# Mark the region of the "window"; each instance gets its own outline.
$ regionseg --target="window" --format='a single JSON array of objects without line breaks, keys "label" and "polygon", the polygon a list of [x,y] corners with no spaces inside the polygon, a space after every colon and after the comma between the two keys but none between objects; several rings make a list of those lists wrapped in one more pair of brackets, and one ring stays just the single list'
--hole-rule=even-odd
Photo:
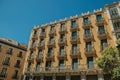
[{"label": "window", "polygon": [[42,29],[41,32],[41,36],[45,36],[45,29]]},{"label": "window", "polygon": [[48,56],[52,56],[53,52],[53,48],[48,48]]},{"label": "window", "polygon": [[9,65],[10,63],[10,57],[6,57],[3,63],[5,65]]},{"label": "window", "polygon": [[38,34],[37,33],[36,29],[34,32],[34,35]]},{"label": "window", "polygon": [[85,37],[90,37],[91,33],[90,34],[90,29],[85,29],[84,34],[85,32]]},{"label": "window", "polygon": [[84,25],[90,24],[89,23],[89,18],[87,17],[88,18],[83,18],[83,21]]},{"label": "window", "polygon": [[40,71],[40,63],[39,61],[36,65],[36,71]]},{"label": "window", "polygon": [[6,77],[7,69],[8,68],[2,68],[2,70],[0,74],[0,77]]},{"label": "window", "polygon": [[32,59],[33,55],[33,51],[31,51],[29,57],[29,59]]},{"label": "window", "polygon": [[42,50],[39,50],[38,55],[39,58],[42,57]]},{"label": "window", "polygon": [[31,63],[28,63],[27,71],[30,71],[31,65]]},{"label": "window", "polygon": [[94,67],[93,57],[88,57],[87,60],[88,67],[89,69],[93,69]]},{"label": "window", "polygon": [[72,68],[73,70],[77,70],[78,68],[78,59],[72,59]]},{"label": "window", "polygon": [[119,39],[120,37],[120,33],[116,33],[116,38]]},{"label": "window", "polygon": [[51,66],[51,61],[46,61],[46,70],[50,70]]},{"label": "window", "polygon": [[92,43],[90,42],[86,42],[86,52],[88,52],[92,51]]},{"label": "window", "polygon": [[50,37],[50,44],[53,44],[54,42],[54,37],[52,37],[54,36]]},{"label": "window", "polygon": [[22,52],[21,50],[18,54],[18,57],[22,57]]},{"label": "window", "polygon": [[14,79],[18,78],[18,70],[15,70],[13,75],[12,78]]},{"label": "window", "polygon": [[77,27],[76,26],[77,24],[76,20],[72,20],[74,21],[71,21],[71,28]]},{"label": "window", "polygon": [[63,31],[65,30],[65,23],[62,23],[61,26],[60,30]]},{"label": "window", "polygon": [[65,38],[65,34],[61,34],[60,37],[60,42],[64,42]]},{"label": "window", "polygon": [[36,44],[35,40],[34,42],[33,40],[32,45],[31,47],[34,48]]},{"label": "window", "polygon": [[20,60],[17,60],[15,66],[16,67],[20,67]]},{"label": "window", "polygon": [[60,55],[64,55],[65,54],[65,50],[64,46],[61,46],[60,49]]},{"label": "window", "polygon": [[101,50],[104,50],[107,46],[108,48],[107,40],[108,39],[105,39],[101,40]]},{"label": "window", "polygon": [[65,38],[65,34],[61,34],[60,37],[60,39],[64,39]]},{"label": "window", "polygon": [[77,44],[73,44],[72,47],[72,54],[76,54],[77,52]]},{"label": "window", "polygon": [[117,7],[113,7],[109,8],[109,10],[111,17],[117,16],[118,14],[118,12]]},{"label": "window", "polygon": [[77,38],[77,32],[75,31],[76,32],[72,32],[72,40],[78,39]]},{"label": "window", "polygon": [[40,46],[43,46],[44,44],[44,39],[41,39],[40,42]]},{"label": "window", "polygon": [[53,33],[55,30],[55,26],[51,26],[50,33]]},{"label": "window", "polygon": [[7,54],[12,54],[13,53],[13,49],[11,48],[9,48],[7,52]]},{"label": "window", "polygon": [[0,53],[2,49],[2,45],[0,43]]},{"label": "window", "polygon": [[98,29],[98,31],[100,35],[105,34],[105,31],[104,26],[99,26]]},{"label": "window", "polygon": [[44,34],[45,30],[46,29],[42,29],[41,33],[42,31]]},{"label": "window", "polygon": [[64,69],[64,60],[60,60],[59,63],[59,69]]},{"label": "window", "polygon": [[103,19],[101,14],[97,14],[99,15],[96,15],[96,18],[98,22],[102,21]]},{"label": "window", "polygon": [[116,20],[113,21],[114,30],[120,30],[120,19]]}]

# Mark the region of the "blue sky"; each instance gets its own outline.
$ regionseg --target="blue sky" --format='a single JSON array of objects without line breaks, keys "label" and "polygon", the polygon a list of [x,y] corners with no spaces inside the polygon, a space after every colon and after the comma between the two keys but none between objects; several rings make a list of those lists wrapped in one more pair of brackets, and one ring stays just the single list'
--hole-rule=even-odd
[{"label": "blue sky", "polygon": [[113,2],[117,1],[119,0],[0,0],[0,37],[9,38],[17,41],[22,43],[26,43],[27,44],[29,40],[30,33],[34,25],[38,25],[48,23],[52,21],[58,20],[63,18],[72,16],[78,14],[79,16],[82,12],[93,11],[95,9],[103,8],[105,4],[109,4]]}]

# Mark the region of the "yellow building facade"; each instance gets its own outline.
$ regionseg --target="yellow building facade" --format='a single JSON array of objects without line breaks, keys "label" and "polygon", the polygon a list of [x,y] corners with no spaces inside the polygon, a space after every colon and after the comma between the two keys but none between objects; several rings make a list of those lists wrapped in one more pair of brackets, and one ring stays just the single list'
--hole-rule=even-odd
[{"label": "yellow building facade", "polygon": [[69,18],[62,19],[56,22],[52,22],[52,23],[39,26],[35,26],[31,33],[31,34],[28,47],[27,56],[24,71],[24,80],[109,80],[109,77],[103,73],[101,69],[97,66],[96,62],[98,59],[102,54],[101,52],[109,45],[112,46],[116,46],[116,41],[119,36],[120,24],[120,2],[116,2],[108,5],[106,5],[104,9],[94,10],[91,14],[90,12],[84,13],[80,16],[76,15]]},{"label": "yellow building facade", "polygon": [[4,38],[0,38],[0,80],[21,80],[22,74],[23,74],[23,70],[24,66],[23,66],[25,61],[26,53],[27,50],[26,45],[22,44],[19,43],[10,39]]}]

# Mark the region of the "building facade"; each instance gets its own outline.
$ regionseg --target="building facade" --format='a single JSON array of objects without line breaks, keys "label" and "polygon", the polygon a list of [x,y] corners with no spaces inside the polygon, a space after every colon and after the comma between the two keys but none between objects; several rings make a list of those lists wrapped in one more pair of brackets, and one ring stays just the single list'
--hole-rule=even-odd
[{"label": "building facade", "polygon": [[26,55],[26,50],[27,52],[26,45],[17,43],[17,42],[10,39],[2,38],[0,38],[0,80],[21,80],[21,77],[23,73],[23,67]]},{"label": "building facade", "polygon": [[109,45],[112,46],[116,46],[116,41],[119,36],[120,24],[120,2],[116,2],[105,6],[104,9],[95,10],[91,13],[88,12],[83,14],[80,16],[73,16],[68,19],[61,19],[60,21],[56,22],[52,22],[52,23],[39,26],[37,26],[32,30],[29,42],[28,48],[27,55],[24,72],[24,79],[27,80],[109,80],[109,76],[108,78],[106,74],[102,73],[104,72],[97,66],[96,62],[101,55],[102,55],[102,51]]}]

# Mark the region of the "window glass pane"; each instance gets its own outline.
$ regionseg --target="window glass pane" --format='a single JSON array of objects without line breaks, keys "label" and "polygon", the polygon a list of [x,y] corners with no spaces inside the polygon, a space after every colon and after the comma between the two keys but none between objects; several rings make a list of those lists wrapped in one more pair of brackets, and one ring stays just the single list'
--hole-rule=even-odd
[{"label": "window glass pane", "polygon": [[87,38],[90,34],[90,29],[85,29],[85,35]]},{"label": "window glass pane", "polygon": [[105,34],[105,31],[104,26],[99,26],[98,28],[99,34]]},{"label": "window glass pane", "polygon": [[113,8],[109,8],[109,10],[111,17],[113,17],[119,14],[118,13],[117,7],[111,7]]},{"label": "window glass pane", "polygon": [[64,60],[60,60],[59,63],[60,70],[61,69],[65,68],[64,67]]},{"label": "window glass pane", "polygon": [[101,21],[102,19],[102,15],[100,14],[98,15],[96,15],[97,21]]},{"label": "window glass pane", "polygon": [[72,62],[72,69],[78,69],[78,59],[73,59]]},{"label": "window glass pane", "polygon": [[61,48],[60,46],[60,55],[64,55],[65,51],[65,49],[63,45]]},{"label": "window glass pane", "polygon": [[62,23],[61,25],[61,29],[62,31],[65,30],[65,23]]},{"label": "window glass pane", "polygon": [[74,20],[75,21],[71,21],[71,26],[74,27],[76,26],[76,21]]},{"label": "window glass pane", "polygon": [[93,69],[94,67],[93,57],[88,57],[87,59],[88,67],[89,69]]},{"label": "window glass pane", "polygon": [[83,19],[84,24],[88,24],[89,22],[89,18],[88,17]]}]

